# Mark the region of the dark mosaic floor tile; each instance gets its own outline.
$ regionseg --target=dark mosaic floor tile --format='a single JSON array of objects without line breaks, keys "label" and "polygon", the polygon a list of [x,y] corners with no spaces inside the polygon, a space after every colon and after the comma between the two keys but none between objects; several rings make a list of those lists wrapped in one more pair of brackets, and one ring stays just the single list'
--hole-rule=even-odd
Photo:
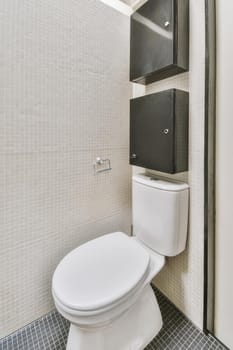
[{"label": "dark mosaic floor tile", "polygon": [[[191,323],[183,314],[179,312],[173,304],[157,290],[155,288],[155,293],[159,302],[164,324],[162,329],[158,335],[146,348],[145,350],[226,350],[226,348],[211,336],[206,336]],[[54,311],[12,334],[7,337],[0,340],[0,350],[65,350],[69,327],[69,323],[60,315],[55,311]]]},{"label": "dark mosaic floor tile", "polygon": [[63,318],[55,311],[30,324],[5,338],[0,341],[0,350],[64,350],[66,346],[67,337],[69,328],[69,323]]}]

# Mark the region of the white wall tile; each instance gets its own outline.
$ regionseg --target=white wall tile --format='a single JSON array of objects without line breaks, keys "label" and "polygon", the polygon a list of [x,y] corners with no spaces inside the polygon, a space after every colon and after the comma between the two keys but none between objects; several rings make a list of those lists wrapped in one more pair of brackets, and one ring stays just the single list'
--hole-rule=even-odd
[{"label": "white wall tile", "polygon": [[[0,3],[0,120],[1,124],[0,133],[0,188],[1,194],[0,205],[3,216],[0,229],[1,240],[0,257],[0,336],[6,335],[48,312],[53,306],[51,295],[51,277],[57,263],[70,250],[90,239],[111,231],[122,230],[129,233],[131,220],[130,207],[130,168],[128,164],[128,148],[129,108],[128,101],[131,94],[131,88],[128,81],[129,73],[129,18],[96,0],[8,0]],[[112,171],[97,175],[93,174],[93,162],[97,156],[111,159]]]}]

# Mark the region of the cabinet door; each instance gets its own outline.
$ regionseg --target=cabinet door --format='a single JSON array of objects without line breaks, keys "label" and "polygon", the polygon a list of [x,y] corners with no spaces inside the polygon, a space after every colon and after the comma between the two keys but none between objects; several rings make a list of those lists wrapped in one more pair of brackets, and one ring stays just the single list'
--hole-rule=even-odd
[{"label": "cabinet door", "polygon": [[149,0],[131,16],[130,72],[130,80],[138,83],[147,84],[188,70],[189,66],[189,0]]},{"label": "cabinet door", "polygon": [[174,35],[173,28],[174,30],[173,19],[173,0],[152,0],[147,3],[132,15],[131,20],[131,69],[130,76],[131,80],[135,81],[155,71],[160,70],[173,64],[173,41]]},{"label": "cabinet door", "polygon": [[175,171],[174,156],[174,134],[175,130],[174,125],[174,90],[170,90],[159,93],[145,96],[131,100],[130,109],[130,164],[169,173],[173,173]]}]

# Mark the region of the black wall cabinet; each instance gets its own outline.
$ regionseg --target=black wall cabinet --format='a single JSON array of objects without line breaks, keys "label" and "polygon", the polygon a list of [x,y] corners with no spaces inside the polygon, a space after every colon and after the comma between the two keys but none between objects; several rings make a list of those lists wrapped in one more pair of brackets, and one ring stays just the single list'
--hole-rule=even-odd
[{"label": "black wall cabinet", "polygon": [[189,67],[189,0],[149,0],[146,4],[137,10],[131,17],[131,37],[130,70],[130,80],[138,83],[147,84],[183,72],[188,71]]},{"label": "black wall cabinet", "polygon": [[187,92],[172,89],[130,100],[130,164],[168,173],[174,173],[188,171],[188,129],[189,107],[189,96]]}]

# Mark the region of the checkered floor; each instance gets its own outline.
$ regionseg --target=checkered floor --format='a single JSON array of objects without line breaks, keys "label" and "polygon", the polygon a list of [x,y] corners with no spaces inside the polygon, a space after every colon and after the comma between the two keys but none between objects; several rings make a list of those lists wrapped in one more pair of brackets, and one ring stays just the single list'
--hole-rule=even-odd
[{"label": "checkered floor", "polygon": [[[164,325],[158,336],[147,346],[145,350],[195,350],[208,350],[226,350],[226,348],[216,341],[213,337],[205,335],[201,332],[188,320],[157,290],[155,290],[163,317]],[[65,350],[69,326],[69,323],[65,320],[55,311],[54,311],[32,323],[20,330],[0,340],[0,350]]]},{"label": "checkered floor", "polygon": [[207,336],[194,326],[190,321],[185,318],[183,314],[178,311],[175,306],[171,303],[157,290],[154,291],[157,297],[162,314],[164,325],[158,336],[146,347],[146,350],[187,350],[187,349],[192,350],[226,350],[226,348],[219,343],[215,338],[211,336]]}]

